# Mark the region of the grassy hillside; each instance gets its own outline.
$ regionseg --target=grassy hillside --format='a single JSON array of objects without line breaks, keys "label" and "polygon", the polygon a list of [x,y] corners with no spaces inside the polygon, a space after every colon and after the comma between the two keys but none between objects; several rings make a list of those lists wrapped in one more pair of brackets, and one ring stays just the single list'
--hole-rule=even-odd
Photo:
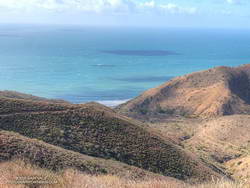
[{"label": "grassy hillside", "polygon": [[[154,178],[142,180],[129,180],[119,177],[110,175],[94,176],[89,175],[70,169],[63,171],[59,173],[56,173],[42,169],[33,165],[28,164],[18,160],[19,161],[15,161],[0,163],[0,181],[2,182],[1,187],[4,188],[12,188],[14,185],[9,182],[20,182],[16,177],[21,177],[26,180],[26,184],[20,184],[14,186],[17,187],[21,188],[28,187],[56,188],[94,188],[135,188],[249,188],[249,185],[245,182],[235,182],[223,180],[218,181],[214,181],[203,184],[191,185],[169,178],[163,179],[154,179]],[[44,182],[50,182],[46,184],[41,185],[34,183],[30,180],[30,177],[36,177],[35,179],[41,180]],[[5,169],[5,171],[1,171],[1,169]]]},{"label": "grassy hillside", "polygon": [[3,162],[17,159],[21,159],[44,169],[55,171],[59,171],[70,168],[78,170],[83,172],[86,174],[98,175],[105,174],[115,175],[125,178],[132,179],[159,178],[163,178],[159,175],[157,175],[141,169],[134,167],[115,161],[92,157],[51,145],[39,140],[35,139],[31,139],[20,135],[16,133],[5,131],[0,131],[0,162]]},{"label": "grassy hillside", "polygon": [[62,100],[48,99],[44,98],[31,95],[27,94],[20,93],[15,91],[0,91],[0,97],[10,98],[15,99],[21,99],[33,101],[47,102],[54,103],[69,103],[67,102]]},{"label": "grassy hillside", "polygon": [[226,116],[218,118],[213,119],[209,121],[205,121],[199,125],[196,134],[192,138],[185,141],[185,147],[194,152],[198,155],[211,161],[214,161],[222,166],[230,173],[236,178],[245,179],[250,181],[250,178],[248,170],[247,162],[250,155],[250,133],[249,135],[250,127],[250,115],[234,115],[230,116]]},{"label": "grassy hillside", "polygon": [[197,132],[191,139],[187,140],[187,144],[197,147],[202,147],[207,148],[207,152],[208,150],[211,156],[212,155],[219,161],[223,162],[242,154],[250,152],[250,137],[249,133],[250,129],[250,115],[235,115],[231,116],[226,116],[202,122]]},{"label": "grassy hillside", "polygon": [[163,137],[172,138],[177,144],[182,145],[185,149],[190,151],[201,158],[202,160],[215,169],[232,175],[232,177],[241,181],[250,181],[249,161],[250,155],[250,115],[232,115],[228,116],[218,117],[211,119],[177,118],[173,118],[167,122],[160,122],[150,123],[149,127],[155,131]]},{"label": "grassy hillside", "polygon": [[246,183],[250,184],[250,155],[248,154],[249,155],[244,155],[241,157],[236,158],[228,161],[224,163],[224,164],[228,170],[232,173],[232,177],[237,180],[239,180],[243,182],[248,182]]},{"label": "grassy hillside", "polygon": [[[40,103],[16,99],[13,107],[13,99],[5,99],[1,101],[2,106],[8,106],[15,111],[13,113],[4,111],[0,111],[0,129],[16,132],[28,137],[42,140],[47,143],[61,147],[65,149],[96,157],[115,160],[147,170],[167,176],[174,177],[183,180],[203,180],[210,179],[212,176],[219,177],[219,175],[208,168],[192,155],[188,154],[183,150],[177,146],[144,129],[141,125],[134,121],[116,114],[110,110],[105,110],[105,107],[101,108],[91,104],[85,105],[69,105],[70,108],[64,105],[54,104]],[[27,104],[33,109],[30,111],[25,111]],[[53,109],[40,111],[42,105],[46,110],[46,107]],[[16,108],[17,103],[20,108]],[[16,109],[22,109],[17,111]]]},{"label": "grassy hillside", "polygon": [[117,109],[120,113],[141,119],[146,119],[154,117],[159,119],[163,119],[173,115],[176,115],[188,117],[210,117],[234,114],[250,114],[250,65],[246,65],[235,68],[227,67],[220,67],[190,74],[182,77],[178,77],[156,88],[148,90],[138,97],[124,104],[120,105]]},{"label": "grassy hillside", "polygon": [[10,98],[0,97],[0,105],[1,103],[0,110],[0,114],[18,113],[27,112],[36,112],[41,111],[39,112],[50,111],[60,111],[68,109],[73,109],[77,107],[70,104],[63,104],[53,103],[46,101],[36,101],[20,99]]}]

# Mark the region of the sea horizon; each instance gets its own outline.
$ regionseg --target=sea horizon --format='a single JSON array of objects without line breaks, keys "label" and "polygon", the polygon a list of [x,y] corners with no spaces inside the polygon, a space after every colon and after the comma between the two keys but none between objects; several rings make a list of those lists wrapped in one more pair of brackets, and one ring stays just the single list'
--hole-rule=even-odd
[{"label": "sea horizon", "polygon": [[93,101],[101,103],[109,106],[115,106],[139,95],[146,90],[157,86],[175,77],[218,66],[236,66],[249,63],[250,35],[248,30],[224,29],[158,28],[145,29],[145,28],[92,27],[64,26],[48,26],[30,25],[0,24],[0,56],[1,60],[0,65],[1,71],[0,78],[2,82],[0,86],[0,90],[10,90],[47,98],[60,99],[75,103],[83,103]]}]

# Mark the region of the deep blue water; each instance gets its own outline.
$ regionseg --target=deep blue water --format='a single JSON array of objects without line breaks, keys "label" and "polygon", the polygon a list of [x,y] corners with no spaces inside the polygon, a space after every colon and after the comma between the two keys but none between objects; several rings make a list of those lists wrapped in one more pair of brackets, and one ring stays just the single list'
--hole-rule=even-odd
[{"label": "deep blue water", "polygon": [[164,29],[134,28],[109,28],[65,26],[0,25],[0,90],[13,90],[44,97],[64,99],[75,103],[79,103],[89,101],[104,101],[108,104],[135,97],[144,91],[163,83],[173,77],[221,65],[234,66],[250,63],[250,32],[237,30],[220,30],[212,29],[208,30],[198,29]]}]

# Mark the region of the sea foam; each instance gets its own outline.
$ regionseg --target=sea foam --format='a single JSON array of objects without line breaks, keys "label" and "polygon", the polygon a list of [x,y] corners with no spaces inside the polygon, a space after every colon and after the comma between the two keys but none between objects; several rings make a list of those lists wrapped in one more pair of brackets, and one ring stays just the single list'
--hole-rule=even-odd
[{"label": "sea foam", "polygon": [[110,100],[96,101],[99,103],[109,107],[115,107],[121,104],[125,103],[131,99],[126,99],[124,100]]}]

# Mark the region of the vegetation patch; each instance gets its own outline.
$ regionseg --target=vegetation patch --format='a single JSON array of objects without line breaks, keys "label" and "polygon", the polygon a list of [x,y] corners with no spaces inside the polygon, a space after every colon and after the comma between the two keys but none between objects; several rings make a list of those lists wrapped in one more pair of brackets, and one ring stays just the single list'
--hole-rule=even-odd
[{"label": "vegetation patch", "polygon": [[[0,115],[0,129],[17,132],[25,136],[38,139],[50,144],[57,146],[83,154],[102,158],[115,160],[147,170],[156,173],[177,178],[183,180],[194,179],[198,179],[202,181],[211,178],[211,176],[219,176],[194,157],[192,157],[180,148],[171,143],[164,140],[146,130],[137,122],[124,117],[120,116],[109,110],[105,110],[89,105],[72,105],[67,109],[62,109],[67,107],[66,106],[57,104],[62,110],[50,111],[39,111],[12,113]],[[32,106],[33,109],[40,109],[40,105],[33,103]],[[22,99],[16,103],[22,103],[26,104]],[[12,104],[12,101],[7,102]]]}]

